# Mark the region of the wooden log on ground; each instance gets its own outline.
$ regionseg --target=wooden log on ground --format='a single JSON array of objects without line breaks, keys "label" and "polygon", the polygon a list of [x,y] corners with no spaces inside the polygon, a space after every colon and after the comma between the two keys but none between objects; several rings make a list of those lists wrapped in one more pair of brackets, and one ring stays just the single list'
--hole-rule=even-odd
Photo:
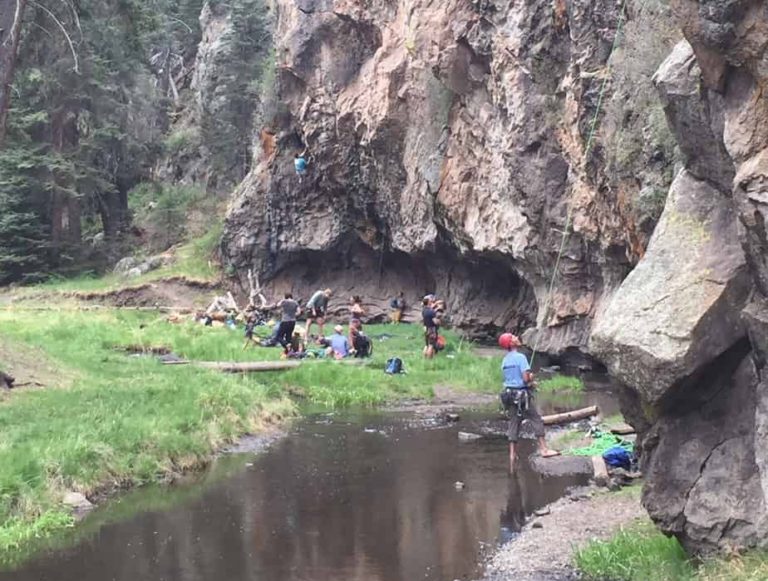
[{"label": "wooden log on ground", "polygon": [[562,413],[545,416],[541,417],[545,425],[552,425],[572,422],[588,418],[598,414],[600,412],[597,405]]},{"label": "wooden log on ground", "polygon": [[227,373],[242,373],[263,372],[278,371],[292,369],[300,366],[301,361],[264,361],[260,362],[193,362],[194,365]]},{"label": "wooden log on ground", "polygon": [[355,359],[349,358],[337,362],[331,359],[316,359],[294,360],[272,361],[248,362],[207,362],[180,360],[176,361],[163,361],[163,365],[193,365],[197,366],[229,373],[245,373],[279,371],[293,369],[306,362],[312,363],[317,362],[326,362],[331,361],[335,363],[341,363],[351,365],[361,365],[367,362],[363,359]]},{"label": "wooden log on ground", "polygon": [[604,459],[600,456],[592,456],[591,458],[594,474],[595,483],[599,486],[607,486],[610,478],[607,469]]}]

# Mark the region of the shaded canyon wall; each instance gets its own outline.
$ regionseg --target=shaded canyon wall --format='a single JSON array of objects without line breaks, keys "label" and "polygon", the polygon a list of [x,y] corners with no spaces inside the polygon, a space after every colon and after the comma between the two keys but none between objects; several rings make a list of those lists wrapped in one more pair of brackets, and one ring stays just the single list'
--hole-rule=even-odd
[{"label": "shaded canyon wall", "polygon": [[[617,286],[643,253],[671,178],[675,152],[658,101],[650,98],[650,75],[677,38],[661,25],[649,36],[647,26],[666,10],[653,1],[644,9],[627,2],[625,43],[611,59],[631,63],[618,78],[607,67],[620,16],[616,2],[569,0],[445,0],[332,1],[278,0],[274,3],[276,58],[275,90],[277,103],[258,126],[253,167],[231,202],[222,247],[228,269],[242,280],[252,267],[275,293],[290,288],[306,296],[317,287],[333,286],[340,302],[353,293],[363,295],[373,309],[384,309],[389,296],[403,289],[412,304],[428,290],[446,297],[454,324],[477,334],[542,327],[541,348],[555,353],[585,347],[593,319],[607,293]],[[567,240],[550,310],[544,306],[570,203],[573,207],[573,232]],[[585,157],[587,137],[605,78],[609,78],[594,149]],[[300,182],[293,172],[293,156],[307,146],[311,159],[309,174]]]},{"label": "shaded canyon wall", "polygon": [[764,224],[768,208],[768,100],[768,9],[763,1],[672,0],[673,12],[687,39],[679,44],[660,68],[654,79],[685,161],[673,183],[664,212],[642,260],[617,291],[597,323],[591,344],[593,350],[630,389],[626,408],[636,426],[641,427],[643,460],[647,475],[643,497],[644,504],[661,529],[678,537],[688,549],[699,554],[768,544],[768,454],[765,447],[768,422],[768,371],[765,366],[768,347],[768,241]]}]

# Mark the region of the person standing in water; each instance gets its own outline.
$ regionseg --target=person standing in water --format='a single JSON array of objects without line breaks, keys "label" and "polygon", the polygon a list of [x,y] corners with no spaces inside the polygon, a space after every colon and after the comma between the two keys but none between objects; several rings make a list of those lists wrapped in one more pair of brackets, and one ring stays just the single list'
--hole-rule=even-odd
[{"label": "person standing in water", "polygon": [[306,324],[306,338],[308,342],[310,337],[310,333],[313,322],[317,322],[319,330],[319,336],[323,337],[325,318],[329,300],[332,295],[331,289],[319,290],[312,295],[306,306],[308,313]]},{"label": "person standing in water", "polygon": [[501,368],[503,379],[502,401],[509,420],[507,435],[509,443],[510,470],[514,470],[517,454],[516,448],[519,439],[520,429],[523,421],[528,420],[531,424],[535,435],[538,440],[540,456],[547,458],[559,455],[557,451],[550,449],[546,442],[543,420],[535,407],[532,391],[534,378],[527,357],[517,349],[522,345],[519,338],[510,333],[504,333],[499,338],[499,346],[508,352],[502,362]]}]

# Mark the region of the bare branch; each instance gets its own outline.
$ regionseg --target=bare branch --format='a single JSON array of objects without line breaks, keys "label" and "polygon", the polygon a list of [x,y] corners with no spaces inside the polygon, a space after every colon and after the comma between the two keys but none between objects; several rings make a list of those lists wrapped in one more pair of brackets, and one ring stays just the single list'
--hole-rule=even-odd
[{"label": "bare branch", "polygon": [[20,0],[17,0],[15,12],[14,19],[11,29],[11,33],[7,35],[5,41],[4,39],[3,45],[8,45],[8,43],[12,43],[15,41],[13,31],[21,30],[20,29],[19,21],[22,16],[22,6]]},{"label": "bare branch", "polygon": [[61,0],[67,6],[68,6],[72,13],[76,26],[78,30],[81,43],[83,40],[83,33],[78,13],[74,5],[68,0]]},{"label": "bare branch", "polygon": [[187,24],[182,20],[178,18],[174,17],[170,15],[167,15],[167,19],[168,18],[181,24],[185,27],[186,27],[189,33],[194,33],[194,30]]},{"label": "bare branch", "polygon": [[67,41],[73,57],[74,63],[73,69],[75,73],[80,74],[78,57],[72,40],[65,27],[56,16],[47,8],[38,3],[34,0],[30,0],[32,4],[42,10],[51,17],[52,20],[59,26]]}]

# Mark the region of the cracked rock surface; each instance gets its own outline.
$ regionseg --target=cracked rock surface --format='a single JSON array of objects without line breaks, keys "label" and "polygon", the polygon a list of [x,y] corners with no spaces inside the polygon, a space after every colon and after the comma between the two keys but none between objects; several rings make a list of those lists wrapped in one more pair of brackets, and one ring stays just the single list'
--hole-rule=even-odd
[{"label": "cracked rock surface", "polygon": [[[242,275],[252,267],[277,295],[290,287],[303,296],[329,285],[337,291],[335,302],[359,293],[379,312],[394,293],[403,290],[411,304],[430,290],[447,299],[454,324],[477,335],[493,335],[501,329],[527,331],[530,344],[538,332],[541,349],[556,353],[585,348],[595,313],[642,254],[655,218],[641,218],[632,203],[642,189],[666,189],[674,155],[652,139],[636,143],[638,169],[621,178],[606,169],[621,122],[609,122],[608,106],[592,153],[585,159],[585,147],[619,20],[618,3],[601,0],[524,0],[464,0],[310,1],[276,0],[276,90],[282,110],[259,132],[253,168],[230,204],[222,248],[231,271]],[[544,309],[569,207],[573,208],[573,232],[567,241],[549,310]],[[638,33],[627,40],[629,48],[653,52],[669,40]],[[300,183],[293,170],[293,156],[307,147],[310,157],[309,172]],[[645,17],[638,3],[630,2],[628,30]],[[645,119],[649,112],[638,103],[631,118]],[[617,102],[632,103],[631,98],[617,94]],[[607,86],[606,103],[616,88]]]},{"label": "cracked rock surface", "polygon": [[623,283],[599,319],[591,340],[593,350],[626,385],[625,411],[642,433],[639,440],[646,474],[643,502],[651,517],[667,532],[676,535],[690,552],[707,553],[768,545],[768,455],[766,443],[768,420],[768,302],[768,240],[765,227],[768,202],[768,5],[753,0],[672,0],[673,12],[687,40],[680,43],[660,68],[655,79],[672,130],[684,156],[684,166],[672,184],[664,213],[643,259]]}]

